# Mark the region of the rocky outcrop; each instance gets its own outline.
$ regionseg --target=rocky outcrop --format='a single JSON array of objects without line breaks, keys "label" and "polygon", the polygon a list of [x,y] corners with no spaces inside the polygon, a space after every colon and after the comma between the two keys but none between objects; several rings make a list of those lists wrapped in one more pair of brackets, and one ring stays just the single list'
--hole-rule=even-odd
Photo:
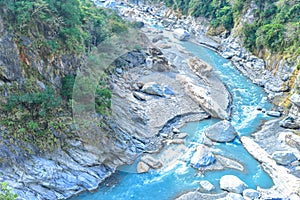
[{"label": "rocky outcrop", "polygon": [[19,55],[19,51],[17,45],[14,41],[13,36],[8,34],[9,33],[4,33],[4,35],[0,36],[0,80],[2,83],[5,82],[10,82],[19,80],[23,77],[22,74],[22,69],[20,65]]},{"label": "rocky outcrop", "polygon": [[186,91],[188,95],[200,104],[202,108],[212,116],[218,118],[225,119],[229,118],[230,114],[230,102],[231,102],[229,93],[226,92],[227,90],[223,93],[220,92],[218,96],[217,97],[211,92],[211,88],[209,88],[198,85],[195,84],[192,79],[184,75],[178,75],[177,78],[184,86],[185,84]]},{"label": "rocky outcrop", "polygon": [[248,187],[247,184],[246,184],[237,177],[233,175],[226,175],[222,177],[221,176],[220,183],[220,188],[227,191],[240,194]]},{"label": "rocky outcrop", "polygon": [[234,140],[237,135],[237,133],[235,129],[228,120],[223,120],[211,126],[204,131],[206,136],[213,141],[218,142],[230,142]]}]

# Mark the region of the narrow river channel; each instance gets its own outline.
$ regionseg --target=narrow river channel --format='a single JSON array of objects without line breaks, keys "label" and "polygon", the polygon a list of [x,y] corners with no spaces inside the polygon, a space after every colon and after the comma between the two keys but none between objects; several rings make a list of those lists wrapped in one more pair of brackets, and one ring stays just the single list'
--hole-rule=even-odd
[{"label": "narrow river channel", "polygon": [[[213,152],[233,159],[241,163],[245,169],[244,171],[229,169],[208,172],[201,174],[196,170],[190,167],[189,162],[179,161],[173,166],[166,170],[152,171],[144,174],[128,173],[131,169],[135,169],[136,163],[120,170],[115,177],[116,183],[109,187],[103,186],[93,194],[89,193],[85,193],[74,199],[87,200],[115,200],[123,199],[164,200],[170,200],[181,194],[194,189],[199,188],[199,181],[204,180],[210,181],[216,188],[214,191],[216,193],[220,192],[219,183],[220,178],[224,175],[229,174],[235,175],[248,184],[249,187],[254,189],[258,186],[264,188],[270,188],[273,184],[272,179],[265,173],[257,161],[248,154],[237,138],[232,143],[216,144],[213,148]],[[215,52],[204,47],[189,42],[185,42],[181,45],[189,52],[213,66],[215,72],[219,77],[227,86],[233,97],[233,105],[231,122],[238,132],[240,136],[248,136],[259,128],[262,121],[270,119],[271,118],[256,109],[259,106],[268,110],[272,105],[266,101],[266,95],[261,87],[254,84],[240,73],[229,60],[223,58]],[[192,122],[185,125],[180,131],[189,133],[189,135],[186,141],[186,146],[190,149],[194,149],[196,144],[201,142],[201,138],[204,129],[219,121],[212,118],[199,122]],[[187,156],[191,157],[191,152],[187,152]]]}]

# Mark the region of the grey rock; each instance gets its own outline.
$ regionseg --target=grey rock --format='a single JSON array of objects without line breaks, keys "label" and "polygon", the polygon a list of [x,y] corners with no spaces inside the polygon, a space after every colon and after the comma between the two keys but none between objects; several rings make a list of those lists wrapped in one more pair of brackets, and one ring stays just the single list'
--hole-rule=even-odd
[{"label": "grey rock", "polygon": [[115,70],[118,74],[122,74],[123,72],[124,71],[120,68],[116,68]]},{"label": "grey rock", "polygon": [[211,190],[212,192],[215,188],[213,184],[206,180],[202,180],[204,181],[200,181],[200,184],[203,189],[210,192]]},{"label": "grey rock", "polygon": [[190,33],[187,31],[181,28],[178,28],[174,30],[173,34],[175,38],[181,41],[185,41],[189,39],[190,37]]},{"label": "grey rock", "polygon": [[145,163],[149,166],[154,169],[157,169],[162,167],[162,163],[158,160],[157,160],[152,157],[147,155],[148,156],[143,156],[141,159],[141,161]]},{"label": "grey rock", "polygon": [[220,188],[227,191],[240,194],[248,187],[246,183],[245,183],[237,177],[233,175],[226,175],[222,177],[221,176],[220,183]]},{"label": "grey rock", "polygon": [[298,106],[300,106],[300,94],[298,94],[294,93],[290,98],[291,101]]},{"label": "grey rock", "polygon": [[156,36],[152,39],[153,44],[154,43],[155,43],[159,41],[164,39],[164,36],[162,35],[158,35]]},{"label": "grey rock", "polygon": [[214,163],[215,161],[215,157],[212,152],[207,149],[204,145],[198,145],[195,152],[194,153],[191,159],[191,166],[197,169],[199,168],[208,166]]},{"label": "grey rock", "polygon": [[182,139],[186,138],[188,134],[186,133],[180,133],[176,135],[176,138],[181,139]]},{"label": "grey rock", "polygon": [[218,142],[229,142],[234,140],[237,134],[236,130],[235,129],[228,120],[223,120],[211,126],[205,130],[205,135],[210,139],[213,141]]},{"label": "grey rock", "polygon": [[249,198],[249,199],[253,200],[255,199],[259,199],[260,195],[260,194],[257,190],[251,189],[245,189],[243,192],[243,197]]},{"label": "grey rock", "polygon": [[281,116],[281,112],[277,111],[267,111],[266,114],[273,117],[280,117]]},{"label": "grey rock", "polygon": [[276,161],[277,164],[284,165],[288,165],[297,160],[297,158],[294,154],[293,152],[287,151],[277,151],[272,154],[272,158]]},{"label": "grey rock", "polygon": [[147,94],[154,95],[162,97],[164,96],[163,90],[162,90],[161,86],[154,82],[147,82],[149,83],[145,83],[142,89],[142,93],[143,92]]},{"label": "grey rock", "polygon": [[224,198],[227,200],[244,200],[243,196],[241,194],[233,193],[228,193],[228,195]]},{"label": "grey rock", "polygon": [[146,96],[144,94],[137,92],[133,92],[133,96],[137,99],[141,101],[145,101],[146,100]]}]

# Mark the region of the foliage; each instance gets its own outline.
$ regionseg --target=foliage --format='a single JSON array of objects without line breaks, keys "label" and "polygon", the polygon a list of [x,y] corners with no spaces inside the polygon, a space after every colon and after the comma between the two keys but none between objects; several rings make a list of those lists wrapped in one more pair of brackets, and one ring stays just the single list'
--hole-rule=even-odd
[{"label": "foliage", "polygon": [[[243,26],[244,40],[244,44],[248,49],[252,51],[259,50],[263,48],[267,48],[273,53],[286,53],[292,55],[299,55],[298,48],[300,45],[300,4],[296,2],[290,2],[270,0],[267,1],[257,0],[255,1],[258,6],[256,13],[256,20],[251,24],[246,24]],[[238,10],[240,15],[244,10]]]},{"label": "foliage", "polygon": [[42,44],[41,49],[47,49],[46,54],[53,52],[50,50],[59,51],[67,51],[75,53],[89,52],[93,46],[97,46],[108,36],[115,33],[126,31],[126,25],[115,12],[109,13],[96,7],[92,1],[88,0],[63,0],[59,1],[53,0],[13,0],[15,1],[0,0],[0,12],[5,21],[7,26],[19,37],[25,35],[32,38]]},{"label": "foliage", "polygon": [[7,182],[3,182],[1,183],[0,184],[0,199],[3,200],[15,200],[17,199],[17,195],[13,193],[11,188],[9,187]]},{"label": "foliage", "polygon": [[234,25],[233,20],[233,12],[228,0],[223,0],[170,0],[165,0],[166,5],[169,6],[173,5],[173,8],[176,9],[180,10],[183,14],[189,14],[195,17],[203,16],[210,20],[211,20],[211,24],[215,27],[219,26],[223,26],[225,29],[229,30],[234,27],[232,26]]},{"label": "foliage", "polygon": [[6,126],[8,129],[7,136],[17,140],[20,140],[24,142],[28,142],[40,148],[41,151],[54,149],[53,148],[58,145],[59,139],[54,133],[61,130],[67,126],[62,124],[64,119],[60,112],[60,109],[62,105],[62,101],[60,97],[55,94],[52,88],[48,87],[46,89],[39,91],[30,91],[28,85],[26,91],[20,91],[14,94],[11,94],[7,99],[7,103],[3,107],[6,117],[1,119],[1,124]]},{"label": "foliage", "polygon": [[71,100],[72,99],[74,83],[75,83],[75,76],[73,75],[68,75],[62,78],[62,83],[61,96],[67,101]]}]

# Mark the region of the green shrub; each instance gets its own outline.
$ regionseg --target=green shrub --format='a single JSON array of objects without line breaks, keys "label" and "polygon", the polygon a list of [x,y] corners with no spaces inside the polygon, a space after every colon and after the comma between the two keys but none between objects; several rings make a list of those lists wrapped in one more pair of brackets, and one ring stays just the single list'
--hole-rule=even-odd
[{"label": "green shrub", "polygon": [[13,193],[11,188],[7,185],[9,184],[5,182],[1,182],[3,183],[0,183],[0,200],[15,200],[17,199],[17,195]]}]

